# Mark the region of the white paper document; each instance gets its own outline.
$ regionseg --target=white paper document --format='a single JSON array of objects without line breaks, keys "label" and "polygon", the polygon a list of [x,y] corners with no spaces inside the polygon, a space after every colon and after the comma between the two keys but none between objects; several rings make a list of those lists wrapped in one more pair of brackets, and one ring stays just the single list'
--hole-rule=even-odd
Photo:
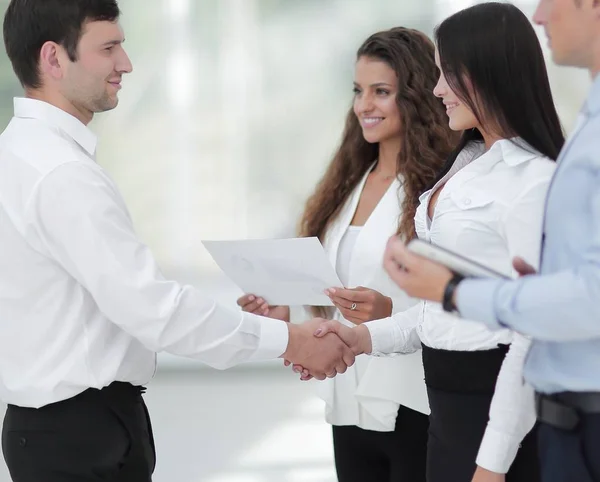
[{"label": "white paper document", "polygon": [[317,237],[304,238],[251,240],[201,241],[205,247],[222,270],[244,293],[251,293],[264,298],[270,305],[298,305],[331,306],[332,302],[324,293],[324,289],[343,286]]}]

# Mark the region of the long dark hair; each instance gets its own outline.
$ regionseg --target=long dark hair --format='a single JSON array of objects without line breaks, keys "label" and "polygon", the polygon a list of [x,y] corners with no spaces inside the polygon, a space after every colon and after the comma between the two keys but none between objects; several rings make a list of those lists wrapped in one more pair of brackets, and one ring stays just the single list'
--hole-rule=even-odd
[{"label": "long dark hair", "polygon": [[[543,54],[537,37],[527,17],[517,8],[511,4],[491,2],[469,7],[445,19],[435,30],[435,40],[440,58],[441,68],[450,87],[463,103],[471,109],[483,129],[503,135],[507,138],[518,137],[525,141],[530,147],[555,161],[564,143],[564,136],[553,101]],[[469,142],[483,140],[481,133],[474,128],[464,132],[459,144],[436,179],[441,179],[450,169],[458,154]]]},{"label": "long dark hair", "polygon": [[[457,135],[450,130],[443,104],[431,94],[438,77],[438,70],[435,64],[433,42],[424,34],[416,30],[399,27],[372,34],[357,51],[357,60],[364,56],[385,62],[395,71],[398,81],[398,91],[396,100],[401,117],[401,148],[397,161],[397,175],[404,179],[403,187],[405,195],[397,233],[408,239],[414,237],[414,216],[419,197],[433,180],[456,144]],[[305,236],[316,236],[323,241],[327,227],[343,207],[345,201],[378,156],[378,143],[370,144],[364,139],[359,122],[352,108],[347,115],[346,123],[340,146],[314,193],[308,200],[300,225],[300,235]]]}]

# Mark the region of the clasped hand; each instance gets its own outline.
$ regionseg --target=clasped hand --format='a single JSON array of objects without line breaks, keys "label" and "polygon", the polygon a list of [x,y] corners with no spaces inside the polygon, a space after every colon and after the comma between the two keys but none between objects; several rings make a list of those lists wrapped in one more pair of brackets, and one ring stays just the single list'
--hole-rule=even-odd
[{"label": "clasped hand", "polygon": [[[335,321],[316,318],[301,325],[288,325],[290,337],[287,349],[283,356],[286,366],[293,364],[296,372],[302,374],[301,379],[306,380],[314,377],[320,380],[345,372],[349,366],[353,365],[356,355],[370,351],[370,336],[367,329],[363,326],[365,337],[358,337],[362,330],[353,330]],[[345,318],[359,325],[366,321],[389,316],[392,310],[392,303],[391,299],[374,290],[362,287],[352,289],[340,288],[329,288],[326,293]],[[286,321],[290,320],[290,311],[288,306],[271,306],[261,297],[251,294],[246,294],[236,301],[243,311]]]},{"label": "clasped hand", "polygon": [[[312,329],[310,335],[316,340],[330,340],[335,339],[345,347],[352,355],[352,364],[354,360],[354,357],[364,353],[370,353],[372,349],[370,333],[365,325],[360,325],[355,328],[350,328],[335,320],[328,320],[318,318],[299,326]],[[315,378],[321,380],[334,377],[339,373],[344,373],[349,363],[341,370],[337,367],[333,370],[314,369],[305,363],[294,360],[285,355],[286,365],[293,364],[293,370],[301,375],[301,380],[305,381]]]},{"label": "clasped hand", "polygon": [[340,373],[344,373],[346,369],[354,364],[355,356],[353,349],[334,332],[321,332],[316,336],[317,332],[326,320],[316,318],[300,325],[289,324],[289,331],[290,335],[287,351],[281,356],[286,360],[286,364],[293,363],[296,370],[299,368],[306,373],[306,377],[312,377],[322,380],[328,377],[333,377]]},{"label": "clasped hand", "polygon": [[[374,290],[360,286],[355,288],[329,288],[325,292],[345,319],[358,325],[355,329],[350,328],[334,320],[315,319],[308,323],[318,323],[313,332],[314,337],[318,339],[329,339],[333,336],[337,337],[351,351],[354,356],[364,353],[371,353],[371,339],[367,328],[362,323],[369,321],[390,316],[392,312],[392,299]],[[316,372],[304,363],[297,362],[286,357],[285,365],[293,364],[294,372],[301,374],[301,380],[308,380],[312,378],[323,379],[345,372],[338,369],[322,372]]]}]

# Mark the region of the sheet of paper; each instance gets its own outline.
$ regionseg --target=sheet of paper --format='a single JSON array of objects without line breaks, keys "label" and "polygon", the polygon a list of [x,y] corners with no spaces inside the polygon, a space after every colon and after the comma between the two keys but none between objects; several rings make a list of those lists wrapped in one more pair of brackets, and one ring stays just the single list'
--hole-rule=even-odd
[{"label": "sheet of paper", "polygon": [[304,238],[251,240],[201,241],[205,247],[222,270],[244,293],[251,293],[263,297],[270,305],[298,305],[331,306],[331,300],[322,292],[329,287],[343,287],[321,244],[316,237]]}]

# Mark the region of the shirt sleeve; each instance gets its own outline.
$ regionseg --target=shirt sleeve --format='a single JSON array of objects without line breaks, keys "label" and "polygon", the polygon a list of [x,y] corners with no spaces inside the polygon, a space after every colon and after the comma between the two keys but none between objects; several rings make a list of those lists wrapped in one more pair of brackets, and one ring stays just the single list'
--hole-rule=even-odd
[{"label": "shirt sleeve", "polygon": [[63,164],[45,176],[38,184],[26,208],[27,222],[35,232],[46,255],[54,260],[84,287],[105,317],[155,352],[166,351],[174,354],[198,359],[213,367],[223,369],[246,361],[271,359],[282,355],[288,344],[288,329],[284,322],[261,317],[223,306],[191,286],[184,286],[163,277],[148,247],[141,243],[136,236],[126,207],[114,184],[98,166],[78,161]]},{"label": "shirt sleeve", "polygon": [[[593,223],[592,234],[588,247],[584,252],[578,253],[579,259],[573,266],[558,272],[545,275],[527,276],[514,281],[484,280],[469,279],[460,283],[457,289],[457,305],[463,317],[484,322],[492,328],[510,327],[535,339],[547,341],[579,341],[600,337],[600,305],[597,301],[600,297],[600,232],[597,220],[600,219],[600,189],[594,189],[589,193],[588,210],[581,222]],[[588,171],[586,175],[593,179],[600,180],[600,168],[594,167],[589,163],[581,163]],[[543,212],[537,212],[537,216],[542,216]],[[535,205],[529,207],[535,212]],[[531,193],[532,203],[535,196]]]},{"label": "shirt sleeve", "polygon": [[408,354],[416,352],[421,348],[421,344],[417,329],[420,314],[423,309],[423,304],[420,302],[406,310],[395,314],[391,317],[364,323],[370,333],[372,345],[372,350],[371,355],[378,356],[384,356],[397,353]]},{"label": "shirt sleeve", "polygon": [[[500,371],[490,409],[490,418],[478,453],[477,464],[485,469],[500,473],[506,473],[515,459],[520,443],[536,422],[533,389],[524,383],[522,372],[526,355],[530,345],[530,339],[513,332],[513,339]],[[521,256],[537,270],[539,264],[543,221],[543,212],[549,179],[537,183],[516,199],[507,210],[502,220],[503,234],[506,240],[510,257]]]},{"label": "shirt sleeve", "polygon": [[522,374],[525,358],[530,345],[530,340],[514,332],[512,342],[501,368],[489,412],[490,418],[481,443],[476,464],[488,470],[499,473],[507,473],[515,458],[520,445],[523,439],[532,428],[536,420],[533,389],[528,385],[524,383]]}]

